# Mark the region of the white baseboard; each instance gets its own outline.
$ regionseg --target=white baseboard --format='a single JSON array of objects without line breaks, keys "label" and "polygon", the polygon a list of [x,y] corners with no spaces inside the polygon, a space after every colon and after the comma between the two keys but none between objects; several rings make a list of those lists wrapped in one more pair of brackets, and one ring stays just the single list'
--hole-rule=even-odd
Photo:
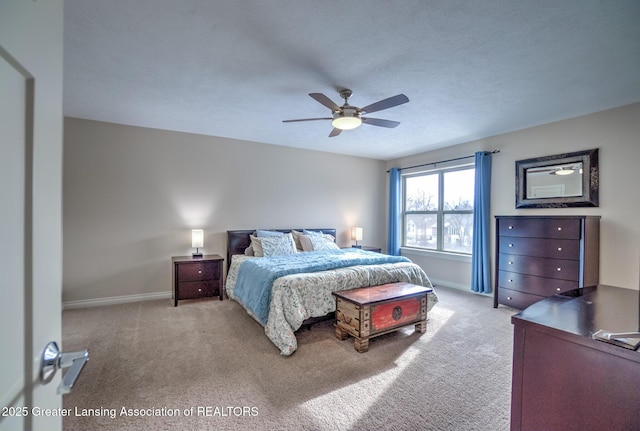
[{"label": "white baseboard", "polygon": [[483,293],[473,292],[468,284],[463,284],[451,282],[451,281],[436,279],[429,277],[431,282],[435,287],[440,286],[451,288],[468,292],[480,295],[485,296],[493,297],[493,293]]},{"label": "white baseboard", "polygon": [[[127,303],[151,300],[166,299],[172,299],[172,292],[157,292],[155,293],[128,295],[102,298],[101,298],[63,302],[63,310],[94,307]],[[475,293],[471,291],[469,285],[456,283],[450,281],[430,278],[430,280],[434,286],[442,286],[456,289],[466,291],[471,293]],[[476,293],[485,296],[494,296],[491,294]]]},{"label": "white baseboard", "polygon": [[72,309],[93,307],[119,304],[151,300],[166,299],[172,299],[172,292],[155,292],[157,293],[139,294],[92,299],[71,301],[63,302],[63,310]]},{"label": "white baseboard", "polygon": [[434,286],[441,286],[458,289],[459,290],[466,290],[471,291],[470,289],[470,285],[466,284],[463,284],[452,282],[448,280],[437,279],[430,277],[429,278],[431,282]]}]

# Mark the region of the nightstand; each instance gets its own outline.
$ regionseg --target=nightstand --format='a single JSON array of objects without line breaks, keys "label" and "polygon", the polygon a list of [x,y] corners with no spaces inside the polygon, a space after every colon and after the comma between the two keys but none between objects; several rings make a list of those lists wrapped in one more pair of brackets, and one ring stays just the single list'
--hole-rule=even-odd
[{"label": "nightstand", "polygon": [[224,258],[218,255],[206,255],[201,258],[196,259],[189,256],[176,256],[172,257],[172,269],[174,306],[178,306],[178,300],[210,297],[218,295],[220,300],[223,301],[223,264]]},{"label": "nightstand", "polygon": [[[367,251],[369,251],[381,253],[381,249],[380,247],[368,246],[363,246],[365,245],[357,247],[357,248]],[[356,248],[356,247],[342,247],[343,249]]]}]

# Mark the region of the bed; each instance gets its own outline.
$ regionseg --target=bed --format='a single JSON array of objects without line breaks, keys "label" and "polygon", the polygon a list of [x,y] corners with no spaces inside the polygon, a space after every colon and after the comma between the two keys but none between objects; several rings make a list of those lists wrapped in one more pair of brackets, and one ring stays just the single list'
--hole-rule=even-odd
[{"label": "bed", "polygon": [[[335,245],[336,229],[279,229],[275,230],[227,230],[227,265],[226,292],[229,298],[240,303],[250,316],[263,326],[266,335],[280,351],[283,356],[290,356],[298,348],[295,332],[305,324],[331,316],[335,309],[335,299],[330,292],[360,287],[365,287],[395,282],[407,282],[432,288],[430,280],[421,268],[404,257],[394,256],[351,248],[341,249]],[[428,311],[438,300],[434,291],[428,298]],[[272,246],[276,243],[284,247],[285,252]],[[258,233],[267,235],[268,239],[258,237]]]}]

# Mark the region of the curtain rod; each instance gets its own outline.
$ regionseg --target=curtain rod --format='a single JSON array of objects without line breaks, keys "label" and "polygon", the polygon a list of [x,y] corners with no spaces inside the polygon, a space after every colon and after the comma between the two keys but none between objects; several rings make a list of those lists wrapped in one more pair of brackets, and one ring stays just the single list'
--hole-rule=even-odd
[{"label": "curtain rod", "polygon": [[[434,162],[411,166],[403,168],[399,168],[399,170],[410,169],[420,167],[433,165],[454,161],[475,157],[475,153],[474,155],[465,156],[451,159]],[[499,150],[494,150],[488,153],[492,154],[498,153],[501,151]],[[385,172],[390,172],[390,169]]]}]

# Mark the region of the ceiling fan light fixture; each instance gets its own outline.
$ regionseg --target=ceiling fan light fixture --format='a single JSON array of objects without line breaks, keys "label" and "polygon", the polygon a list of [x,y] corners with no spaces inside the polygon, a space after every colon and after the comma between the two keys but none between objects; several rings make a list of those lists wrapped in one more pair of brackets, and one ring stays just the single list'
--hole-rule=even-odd
[{"label": "ceiling fan light fixture", "polygon": [[332,127],[342,130],[349,130],[354,129],[358,127],[363,123],[359,115],[355,109],[344,109],[342,113],[335,113],[332,122]]},{"label": "ceiling fan light fixture", "polygon": [[574,170],[571,168],[567,168],[563,167],[561,168],[556,170],[551,173],[554,175],[559,175],[563,176],[570,175],[574,173]]}]

